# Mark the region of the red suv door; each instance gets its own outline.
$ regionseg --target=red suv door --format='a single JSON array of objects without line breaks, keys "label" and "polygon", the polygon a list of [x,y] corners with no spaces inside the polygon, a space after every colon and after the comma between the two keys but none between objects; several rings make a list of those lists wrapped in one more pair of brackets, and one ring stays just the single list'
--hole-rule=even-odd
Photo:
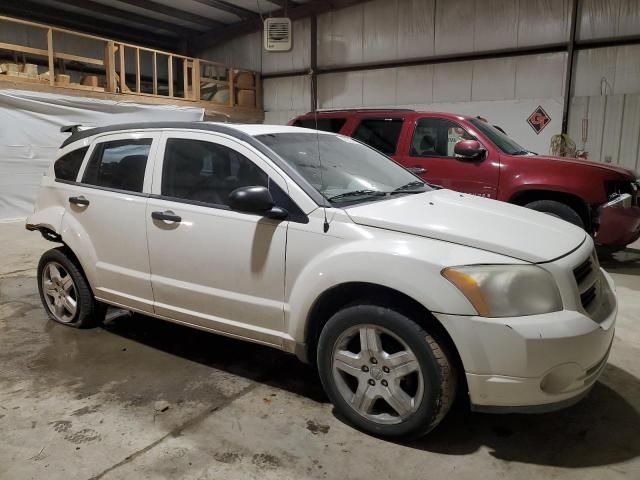
[{"label": "red suv door", "polygon": [[455,157],[454,152],[454,145],[461,139],[475,139],[462,124],[449,119],[430,116],[416,118],[412,125],[407,125],[411,131],[398,160],[407,168],[420,176],[430,183],[454,190],[490,198],[496,198],[499,178],[499,171],[500,165],[498,156],[489,149],[483,160],[466,160]]}]

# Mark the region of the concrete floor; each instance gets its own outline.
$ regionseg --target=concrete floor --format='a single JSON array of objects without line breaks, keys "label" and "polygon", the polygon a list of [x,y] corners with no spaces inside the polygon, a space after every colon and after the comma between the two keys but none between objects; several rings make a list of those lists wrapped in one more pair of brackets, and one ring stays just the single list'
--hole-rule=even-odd
[{"label": "concrete floor", "polygon": [[605,264],[618,286],[620,309],[617,330],[609,365],[589,397],[571,409],[552,414],[496,416],[470,413],[462,401],[430,436],[417,442],[397,443],[380,440],[355,431],[336,418],[315,373],[294,358],[271,349],[208,334],[145,317],[113,312],[104,328],[78,331],[47,321],[37,293],[35,266],[41,252],[54,245],[16,224],[0,224],[0,244],[4,249],[0,268],[0,479],[148,479],[246,479],[359,478],[394,479],[433,478],[492,479],[497,478],[640,479],[640,249],[630,249]]}]

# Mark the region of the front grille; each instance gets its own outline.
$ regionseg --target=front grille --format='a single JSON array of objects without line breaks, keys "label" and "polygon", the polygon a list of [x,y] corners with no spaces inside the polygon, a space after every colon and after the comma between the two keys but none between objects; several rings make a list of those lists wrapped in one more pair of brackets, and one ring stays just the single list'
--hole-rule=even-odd
[{"label": "front grille", "polygon": [[592,255],[572,270],[576,281],[580,298],[580,302],[585,311],[590,312],[597,306],[596,300],[598,296],[598,277],[599,279],[597,261],[596,261],[593,253]]},{"label": "front grille", "polygon": [[584,292],[580,294],[581,303],[586,310],[595,299],[596,297],[596,286],[595,284],[590,287]]},{"label": "front grille", "polygon": [[576,281],[578,285],[587,277],[592,273],[593,267],[591,257],[590,257],[573,270]]}]

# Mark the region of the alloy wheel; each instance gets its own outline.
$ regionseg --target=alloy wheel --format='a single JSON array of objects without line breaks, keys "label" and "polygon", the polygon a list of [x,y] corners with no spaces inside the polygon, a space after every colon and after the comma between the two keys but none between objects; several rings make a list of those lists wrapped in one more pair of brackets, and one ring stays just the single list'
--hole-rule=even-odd
[{"label": "alloy wheel", "polygon": [[424,389],[424,379],[418,359],[407,343],[387,329],[376,325],[357,325],[346,330],[338,337],[333,351],[332,364],[332,372],[339,393],[351,407],[368,420],[381,424],[395,424],[403,422],[417,410],[423,397]]},{"label": "alloy wheel", "polygon": [[48,308],[57,320],[63,323],[69,323],[75,318],[78,306],[78,298],[75,284],[69,272],[60,264],[56,262],[48,262],[42,270],[42,282],[44,297]]}]

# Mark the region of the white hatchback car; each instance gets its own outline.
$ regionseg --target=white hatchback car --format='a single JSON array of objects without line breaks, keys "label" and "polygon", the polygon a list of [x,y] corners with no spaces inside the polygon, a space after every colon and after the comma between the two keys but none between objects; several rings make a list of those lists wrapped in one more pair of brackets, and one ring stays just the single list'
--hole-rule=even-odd
[{"label": "white hatchback car", "polygon": [[63,245],[44,253],[37,270],[41,297],[47,313],[54,321],[80,328],[100,321],[108,304],[189,326],[279,348],[317,365],[325,391],[341,415],[360,429],[382,436],[418,436],[431,430],[448,411],[457,391],[468,392],[472,409],[491,412],[541,412],[568,406],[587,394],[604,368],[612,341],[617,308],[612,280],[599,266],[591,238],[582,230],[557,218],[512,205],[431,187],[387,157],[348,137],[293,127],[196,123],[151,123],[75,131],[63,144],[59,156],[44,178],[34,212],[26,226]]}]

